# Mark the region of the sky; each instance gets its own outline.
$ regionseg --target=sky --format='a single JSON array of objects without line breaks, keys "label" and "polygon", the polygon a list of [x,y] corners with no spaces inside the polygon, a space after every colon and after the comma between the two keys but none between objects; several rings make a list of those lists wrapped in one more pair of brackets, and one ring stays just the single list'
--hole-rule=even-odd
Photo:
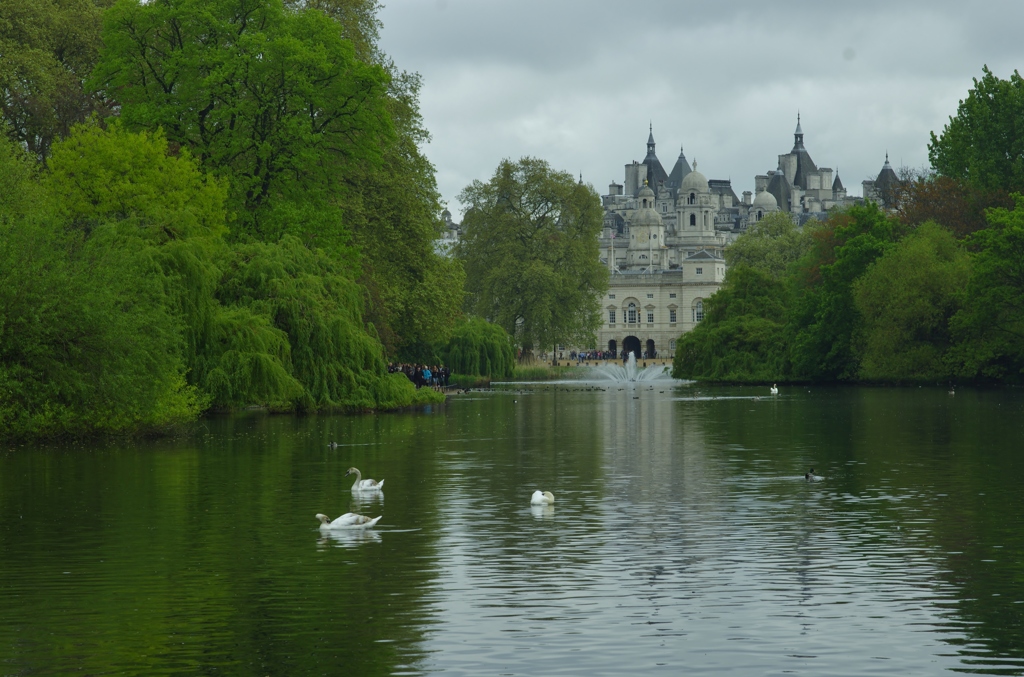
[{"label": "sky", "polygon": [[422,74],[421,111],[432,138],[423,150],[436,167],[439,191],[458,221],[463,210],[456,196],[473,180],[489,181],[501,159],[534,156],[582,178],[603,195],[612,181],[623,183],[625,163],[644,160],[649,125],[653,125],[659,160],[669,172],[681,149],[708,179],[730,179],[737,194],[754,189],[754,176],[777,168],[779,155],[791,151],[798,111],[807,149],[817,165],[837,170],[850,195],[861,195],[861,181],[877,176],[888,154],[893,167],[927,168],[930,132],[940,133],[986,64],[1001,79],[1024,65],[1024,2],[1015,0],[966,3],[947,0],[861,0],[855,3],[791,0],[785,3],[648,0],[644,3],[581,0],[383,0],[381,45],[400,69]]}]

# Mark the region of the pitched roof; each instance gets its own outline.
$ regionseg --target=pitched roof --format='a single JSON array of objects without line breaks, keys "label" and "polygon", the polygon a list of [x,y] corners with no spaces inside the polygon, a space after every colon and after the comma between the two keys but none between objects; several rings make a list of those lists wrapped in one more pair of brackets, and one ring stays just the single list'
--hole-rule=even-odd
[{"label": "pitched roof", "polygon": [[780,169],[773,174],[769,180],[766,190],[774,196],[780,209],[784,211],[789,211],[791,207],[791,200],[792,188],[783,171]]},{"label": "pitched roof", "polygon": [[681,146],[679,156],[668,178],[667,185],[670,190],[674,191],[678,190],[683,178],[693,170],[687,161]]}]

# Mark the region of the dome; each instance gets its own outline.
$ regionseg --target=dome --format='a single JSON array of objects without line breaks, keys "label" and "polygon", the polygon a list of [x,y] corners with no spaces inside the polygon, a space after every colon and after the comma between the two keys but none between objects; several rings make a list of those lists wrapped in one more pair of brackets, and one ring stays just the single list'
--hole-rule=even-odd
[{"label": "dome", "polygon": [[757,195],[753,201],[752,206],[756,208],[760,208],[764,210],[773,209],[773,210],[778,208],[778,204],[776,198],[771,193],[766,190],[761,190]]},{"label": "dome", "polygon": [[679,189],[681,193],[696,192],[700,192],[705,193],[709,192],[708,181],[704,175],[695,169],[683,178]]},{"label": "dome", "polygon": [[655,193],[649,186],[645,179],[644,186],[640,190],[637,195],[638,200],[642,201],[645,197],[648,201],[649,199],[649,204],[653,204],[655,197]]}]

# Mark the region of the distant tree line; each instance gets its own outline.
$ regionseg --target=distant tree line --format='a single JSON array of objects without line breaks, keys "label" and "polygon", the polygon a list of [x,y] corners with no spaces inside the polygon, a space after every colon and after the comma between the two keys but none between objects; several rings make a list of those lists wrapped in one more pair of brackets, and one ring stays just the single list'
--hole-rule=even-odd
[{"label": "distant tree line", "polygon": [[705,320],[678,342],[673,372],[675,377],[738,382],[813,381],[869,381],[891,383],[978,382],[1021,383],[1024,379],[1024,196],[1024,82],[1016,71],[1007,81],[997,78],[986,67],[940,135],[932,134],[928,150],[932,170],[904,177],[896,196],[897,209],[888,213],[871,204],[834,213],[826,222],[798,229],[786,213],[753,225],[726,252],[729,269],[722,289],[705,302]]}]

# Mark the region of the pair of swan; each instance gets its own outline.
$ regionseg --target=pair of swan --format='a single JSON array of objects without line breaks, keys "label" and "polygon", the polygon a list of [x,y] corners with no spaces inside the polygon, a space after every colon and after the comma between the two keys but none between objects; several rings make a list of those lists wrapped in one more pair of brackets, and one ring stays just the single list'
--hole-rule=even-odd
[{"label": "pair of swan", "polygon": [[[347,513],[332,521],[325,514],[317,514],[316,517],[321,523],[319,527],[321,531],[328,531],[336,529],[365,529],[372,528],[382,517],[372,518],[355,513]],[[352,474],[356,474],[356,480],[352,486],[351,490],[353,494],[372,493],[380,493],[385,480],[363,479],[359,470],[352,466],[345,474],[346,477]]]},{"label": "pair of swan", "polygon": [[813,466],[805,475],[805,480],[810,481],[819,481],[824,479],[821,475],[816,475]]}]

